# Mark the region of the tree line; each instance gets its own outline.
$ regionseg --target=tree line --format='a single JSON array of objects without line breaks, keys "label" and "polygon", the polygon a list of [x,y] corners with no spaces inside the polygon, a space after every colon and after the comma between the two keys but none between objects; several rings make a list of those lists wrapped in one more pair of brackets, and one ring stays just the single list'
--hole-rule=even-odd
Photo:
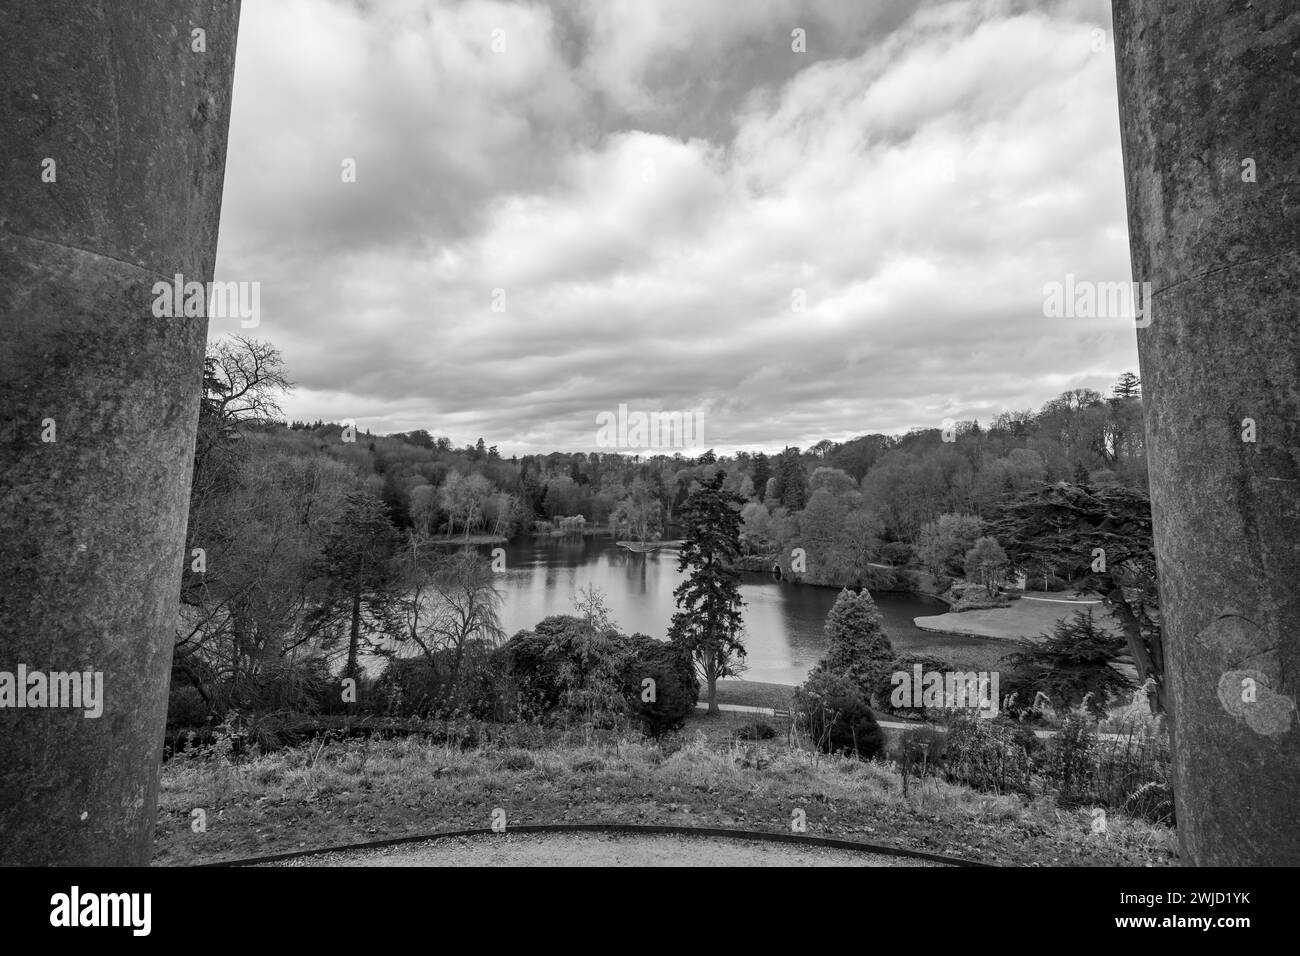
[{"label": "tree line", "polygon": [[[505,458],[482,438],[461,448],[424,430],[381,436],[341,423],[284,423],[278,401],[292,387],[279,352],[268,343],[235,337],[212,346],[206,365],[195,458],[173,684],[197,708],[218,714],[227,706],[287,707],[328,675],[359,675],[367,647],[431,658],[449,652],[457,676],[483,647],[501,640],[490,596],[490,570],[441,546],[447,540],[509,539],[530,532],[575,533],[592,526],[644,542],[698,522],[687,502],[701,489],[733,504],[739,544],[735,567],[761,567],[770,560],[796,580],[842,586],[898,586],[897,568],[953,566],[974,527],[1002,528],[999,537],[1010,561],[1059,569],[1068,580],[1081,576],[1076,544],[1061,540],[1030,555],[1013,539],[1007,501],[1064,480],[1100,489],[1101,508],[1123,491],[1137,515],[1145,502],[1139,382],[1126,373],[1107,399],[1087,390],[1068,391],[1036,412],[1006,413],[984,427],[975,421],[894,436],[876,434],[772,454],[641,456],[606,453],[558,453]],[[1139,601],[1129,623],[1149,648],[1155,613]],[[1115,599],[1133,593],[1130,579],[1099,581]],[[710,684],[728,668],[718,661],[702,664]],[[1067,548],[1070,561],[1050,555]]]}]

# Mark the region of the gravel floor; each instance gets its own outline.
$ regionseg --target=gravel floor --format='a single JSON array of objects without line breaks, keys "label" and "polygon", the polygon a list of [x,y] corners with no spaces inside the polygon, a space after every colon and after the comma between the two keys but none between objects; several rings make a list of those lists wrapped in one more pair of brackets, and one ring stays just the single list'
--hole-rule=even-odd
[{"label": "gravel floor", "polygon": [[674,834],[605,834],[559,833],[555,834],[512,834],[441,839],[370,850],[326,853],[262,865],[271,866],[671,866],[942,866],[925,860],[830,848],[717,837],[696,837]]}]

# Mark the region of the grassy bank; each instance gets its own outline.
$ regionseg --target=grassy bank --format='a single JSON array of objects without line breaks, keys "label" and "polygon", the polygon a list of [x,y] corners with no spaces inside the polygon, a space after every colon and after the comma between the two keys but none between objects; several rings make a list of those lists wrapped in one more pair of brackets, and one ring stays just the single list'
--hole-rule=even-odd
[{"label": "grassy bank", "polygon": [[1104,628],[1118,631],[1110,609],[1103,604],[1068,601],[1063,594],[1052,592],[1027,592],[1020,599],[1012,601],[1008,607],[971,610],[914,618],[915,625],[922,630],[943,634],[980,637],[1010,641],[1026,640],[1040,642],[1061,620],[1067,620],[1080,610],[1091,610],[1097,622]]},{"label": "grassy bank", "polygon": [[[902,778],[890,764],[820,756],[770,740],[760,745],[735,743],[734,734],[748,720],[742,714],[690,718],[681,739],[661,745],[633,737],[519,727],[519,740],[435,741],[429,737],[313,743],[232,764],[218,756],[173,759],[164,767],[155,855],[156,865],[190,864],[455,829],[489,827],[493,809],[501,807],[511,823],[660,823],[786,831],[796,808],[805,811],[809,833],[956,855],[1004,865],[1166,865],[1175,862],[1173,830],[1112,813],[1105,834],[1094,833],[1088,808],[1061,809],[1052,799],[981,793],[931,778],[904,791]],[[204,811],[206,832],[194,831],[195,809]]]},{"label": "grassy bank", "polygon": [[[719,704],[726,704],[790,710],[793,700],[794,687],[790,685],[734,679],[717,681],[717,700]],[[705,699],[703,690],[700,699]]]},{"label": "grassy bank", "polygon": [[432,537],[428,539],[430,544],[437,545],[469,545],[502,544],[508,543],[509,539],[503,535],[487,534],[470,534],[472,535],[446,536]]}]

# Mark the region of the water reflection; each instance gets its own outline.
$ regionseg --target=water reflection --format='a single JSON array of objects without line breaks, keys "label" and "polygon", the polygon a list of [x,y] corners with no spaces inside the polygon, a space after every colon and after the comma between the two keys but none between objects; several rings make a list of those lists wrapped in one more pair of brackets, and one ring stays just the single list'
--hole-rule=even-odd
[{"label": "water reflection", "polygon": [[[629,552],[603,536],[578,539],[532,538],[506,546],[506,572],[498,576],[503,595],[502,622],[508,635],[532,626],[548,615],[571,613],[577,590],[593,585],[602,591],[614,621],[623,632],[641,632],[664,639],[675,607],[672,592],[684,577],[678,570],[678,549],[668,548],[645,554]],[[743,676],[748,679],[793,684],[801,681],[824,652],[823,624],[838,590],[783,583],[763,574],[745,574],[742,586],[748,669]],[[895,649],[941,654],[954,647],[981,643],[978,639],[945,637],[921,631],[911,623],[915,616],[943,613],[945,606],[936,599],[914,595],[877,593],[876,598]]]}]

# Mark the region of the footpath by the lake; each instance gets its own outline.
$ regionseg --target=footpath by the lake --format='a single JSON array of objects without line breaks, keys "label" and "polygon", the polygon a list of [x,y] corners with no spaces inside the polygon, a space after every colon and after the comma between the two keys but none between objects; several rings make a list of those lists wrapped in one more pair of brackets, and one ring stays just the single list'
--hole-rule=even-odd
[{"label": "footpath by the lake", "polygon": [[[725,713],[751,715],[755,718],[774,718],[777,712],[790,713],[793,703],[794,687],[789,685],[733,679],[717,681],[717,696],[719,708]],[[907,732],[936,727],[932,723],[922,720],[905,720],[877,717],[877,722],[884,732],[888,743],[895,744],[899,735]],[[1146,712],[1134,702],[1115,705],[1111,717],[1120,718]],[[1055,736],[1058,731],[1050,729],[1033,728],[1035,736],[1046,739]],[[1100,733],[1098,739],[1122,739],[1122,734]],[[696,704],[698,710],[707,710],[707,702],[702,700]]]}]

